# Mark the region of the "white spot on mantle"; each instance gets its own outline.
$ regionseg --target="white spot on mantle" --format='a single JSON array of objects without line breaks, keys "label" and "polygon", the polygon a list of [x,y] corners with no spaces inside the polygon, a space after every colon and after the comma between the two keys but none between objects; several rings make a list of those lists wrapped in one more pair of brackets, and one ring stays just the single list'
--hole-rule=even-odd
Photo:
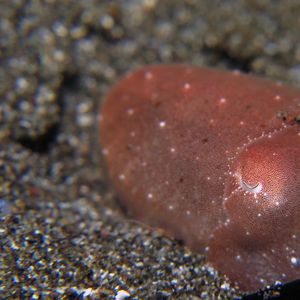
[{"label": "white spot on mantle", "polygon": [[127,114],[129,115],[133,115],[134,111],[134,109],[133,108],[129,108],[128,110],[127,108]]},{"label": "white spot on mantle", "polygon": [[145,74],[145,78],[148,80],[152,79],[153,78],[153,74],[151,72],[147,71]]},{"label": "white spot on mantle", "polygon": [[125,179],[125,175],[123,174],[119,174],[118,178],[119,176],[119,180],[124,181]]},{"label": "white spot on mantle", "polygon": [[164,121],[160,121],[159,124],[160,128],[164,128],[166,126],[166,122]]},{"label": "white spot on mantle", "polygon": [[191,86],[191,84],[189,83],[185,83],[184,86],[184,90],[187,90],[185,91],[190,90]]}]

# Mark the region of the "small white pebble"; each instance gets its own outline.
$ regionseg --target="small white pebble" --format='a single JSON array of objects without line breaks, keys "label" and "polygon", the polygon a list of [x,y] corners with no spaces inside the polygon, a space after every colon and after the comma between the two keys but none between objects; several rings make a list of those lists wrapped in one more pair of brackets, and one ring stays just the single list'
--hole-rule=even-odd
[{"label": "small white pebble", "polygon": [[221,285],[221,289],[227,291],[230,289],[230,285],[228,283],[224,283]]},{"label": "small white pebble", "polygon": [[299,264],[299,260],[295,257],[291,257],[291,259],[290,260],[292,265],[294,266],[298,266]]},{"label": "small white pebble", "polygon": [[113,18],[109,15],[103,15],[100,20],[101,25],[106,29],[110,29],[114,26],[114,22],[115,23]]},{"label": "small white pebble", "polygon": [[21,91],[25,91],[28,88],[29,84],[29,83],[26,78],[20,77],[16,80],[16,86],[17,90],[23,92]]},{"label": "small white pebble", "polygon": [[79,126],[84,127],[88,127],[93,126],[91,125],[95,122],[94,121],[92,114],[82,114],[77,117],[77,122]]},{"label": "small white pebble", "polygon": [[282,282],[278,280],[275,281],[275,286],[281,286],[282,284]]},{"label": "small white pebble", "polygon": [[130,297],[130,293],[124,290],[119,290],[121,291],[118,291],[116,296],[115,299],[116,300],[122,300],[126,298]]},{"label": "small white pebble", "polygon": [[83,294],[83,297],[88,297],[93,295],[93,291],[90,287],[89,289],[85,290]]}]

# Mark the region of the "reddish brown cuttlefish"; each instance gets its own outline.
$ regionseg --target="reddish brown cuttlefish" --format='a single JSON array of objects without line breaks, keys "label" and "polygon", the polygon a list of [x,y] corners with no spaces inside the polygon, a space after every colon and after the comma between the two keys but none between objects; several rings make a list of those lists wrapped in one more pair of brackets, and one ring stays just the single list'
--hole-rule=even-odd
[{"label": "reddish brown cuttlefish", "polygon": [[142,68],[125,76],[109,93],[103,105],[100,124],[100,138],[109,173],[123,205],[127,207],[130,214],[149,225],[162,228],[171,235],[182,240],[194,250],[206,252],[210,263],[244,291],[255,290],[276,281],[285,282],[300,278],[300,124],[296,122],[300,115],[300,92],[290,87],[236,72],[229,72],[186,65],[155,65]]}]

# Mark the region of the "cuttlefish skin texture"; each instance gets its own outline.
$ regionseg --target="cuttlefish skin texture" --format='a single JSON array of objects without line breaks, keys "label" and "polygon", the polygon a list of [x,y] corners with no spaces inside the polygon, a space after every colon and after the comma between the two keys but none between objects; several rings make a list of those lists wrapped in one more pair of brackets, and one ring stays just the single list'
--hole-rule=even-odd
[{"label": "cuttlefish skin texture", "polygon": [[100,120],[100,140],[110,176],[121,201],[131,215],[149,225],[162,228],[169,234],[183,241],[194,250],[206,252],[210,263],[244,291],[252,291],[277,281],[285,282],[300,278],[300,125],[294,121],[300,112],[300,92],[290,87],[239,73],[182,65],[155,65],[142,68],[127,75],[112,88],[103,104]]}]

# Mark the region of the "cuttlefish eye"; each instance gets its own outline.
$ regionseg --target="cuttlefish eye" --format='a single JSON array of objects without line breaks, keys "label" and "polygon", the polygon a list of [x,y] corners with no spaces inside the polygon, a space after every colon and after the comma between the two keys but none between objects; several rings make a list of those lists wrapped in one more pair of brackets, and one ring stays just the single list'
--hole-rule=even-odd
[{"label": "cuttlefish eye", "polygon": [[286,222],[295,212],[294,208],[297,207],[294,199],[297,198],[297,180],[299,181],[296,170],[299,150],[293,147],[292,140],[286,139],[286,130],[283,132],[275,132],[272,138],[266,137],[262,137],[245,147],[235,160],[230,169],[225,191],[224,205],[228,213],[229,219],[234,225],[247,235],[267,235],[267,229],[273,230],[283,222]]},{"label": "cuttlefish eye", "polygon": [[300,256],[299,224],[300,214],[300,134],[298,126],[292,126],[275,132],[271,135],[261,137],[246,146],[234,160],[229,169],[224,198],[224,206],[228,217],[225,223],[216,229],[209,245],[209,259],[214,267],[226,274],[231,280],[239,282],[244,275],[245,280],[240,282],[240,286],[246,289],[250,286],[257,289],[260,285],[277,281],[286,282],[299,277],[300,271],[298,260]]},{"label": "cuttlefish eye", "polygon": [[239,186],[244,190],[251,193],[256,194],[260,193],[262,190],[262,185],[259,181],[257,184],[250,186],[252,185],[247,184],[239,173],[237,173],[236,172],[235,177],[236,175],[239,181]]}]

